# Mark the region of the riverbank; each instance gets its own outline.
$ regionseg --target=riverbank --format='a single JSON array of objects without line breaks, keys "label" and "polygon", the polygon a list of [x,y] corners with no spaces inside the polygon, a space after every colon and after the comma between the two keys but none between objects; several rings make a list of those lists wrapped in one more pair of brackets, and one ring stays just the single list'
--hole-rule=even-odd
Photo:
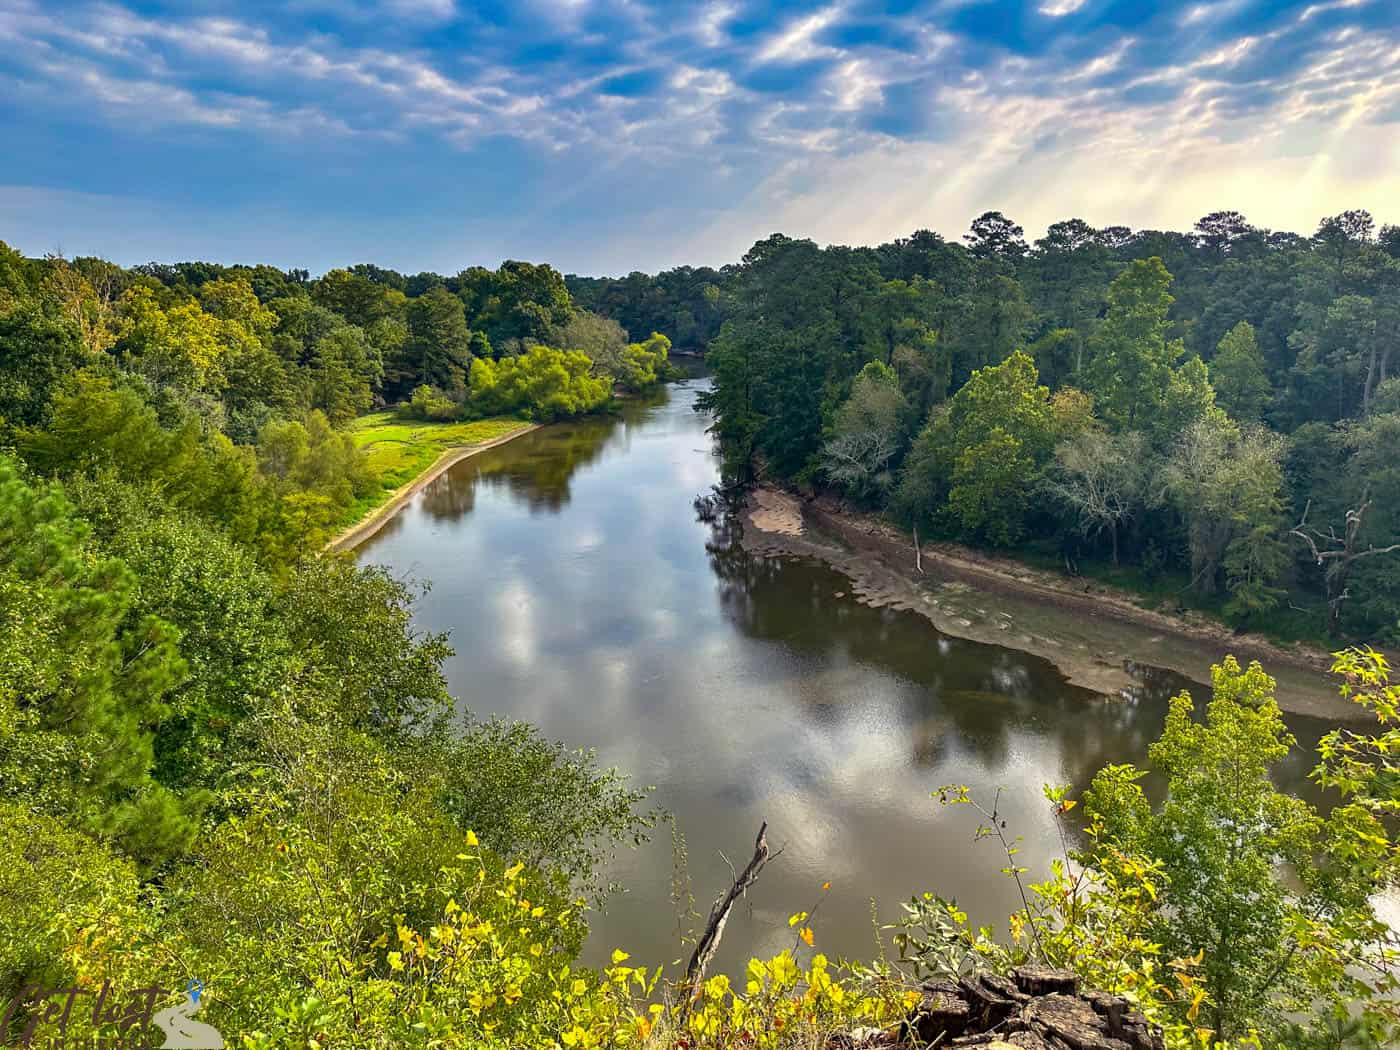
[{"label": "riverbank", "polygon": [[1277,680],[1279,706],[1291,712],[1338,720],[1357,719],[1358,709],[1341,699],[1329,673],[1330,653],[1302,646],[1281,646],[1257,635],[1236,634],[1225,625],[1194,615],[1184,618],[1141,607],[1129,595],[1103,584],[1055,574],[952,544],[921,543],[917,565],[912,537],[876,516],[854,511],[827,497],[807,501],[770,486],[753,489],[743,516],[745,548],[757,554],[792,554],[820,559],[852,578],[852,596],[868,605],[912,611],[928,618],[941,633],[1030,652],[1053,663],[1071,682],[1102,694],[1131,697],[1141,681],[1143,666],[1164,668],[1204,684],[1211,664],[1232,653],[1242,661],[1258,659]]},{"label": "riverbank", "polygon": [[386,494],[384,498],[353,524],[342,530],[328,541],[324,549],[329,552],[350,550],[374,534],[421,490],[459,462],[538,429],[543,424],[511,421],[516,424],[513,429],[494,437],[473,444],[445,449],[424,469],[404,484]]}]

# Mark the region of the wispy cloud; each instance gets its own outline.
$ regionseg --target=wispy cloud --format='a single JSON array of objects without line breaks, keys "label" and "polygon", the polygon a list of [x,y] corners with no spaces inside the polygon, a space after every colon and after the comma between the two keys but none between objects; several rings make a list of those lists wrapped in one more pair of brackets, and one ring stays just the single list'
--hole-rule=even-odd
[{"label": "wispy cloud", "polygon": [[[212,0],[187,13],[147,0],[71,3],[61,12],[37,0],[0,0],[0,77],[12,141],[51,142],[59,127],[77,149],[125,149],[169,170],[227,152],[258,162],[205,192],[296,186],[313,207],[370,207],[378,183],[430,183],[461,209],[463,228],[521,238],[608,236],[608,252],[634,243],[616,231],[625,214],[645,223],[644,250],[659,253],[652,229],[672,223],[666,259],[766,232],[779,219],[839,239],[861,239],[985,206],[1026,198],[1064,212],[1074,200],[1129,209],[1132,200],[1184,207],[1186,185],[1210,208],[1203,170],[1229,185],[1237,172],[1278,184],[1272,172],[1303,166],[1290,190],[1309,208],[1350,188],[1389,186],[1395,198],[1400,90],[1400,11],[1385,0],[1204,0],[1146,5],[1090,0],[914,0],[891,9],[862,0],[816,5],[713,0],[699,6],[674,0],[521,0],[515,3],[296,0],[269,10]],[[562,216],[552,199],[518,200],[509,215],[489,204],[508,190],[564,198],[582,188],[614,199],[596,217]],[[304,153],[280,167],[267,149],[333,150],[340,191],[333,201],[311,191]],[[54,186],[56,167],[21,155],[10,176],[38,187]],[[62,190],[84,192],[108,189],[93,166],[62,172]],[[884,185],[887,173],[899,173],[879,202],[861,188]]]}]

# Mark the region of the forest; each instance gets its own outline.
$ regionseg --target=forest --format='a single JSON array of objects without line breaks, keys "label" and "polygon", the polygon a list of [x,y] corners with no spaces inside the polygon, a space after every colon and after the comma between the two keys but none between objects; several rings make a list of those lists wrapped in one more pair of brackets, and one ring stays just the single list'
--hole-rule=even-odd
[{"label": "forest", "polygon": [[1154,596],[1169,608],[1202,607],[1232,624],[1288,639],[1400,641],[1400,230],[1358,210],[1324,218],[1310,236],[1259,229],[1238,212],[1209,213],[1187,233],[1093,227],[1078,218],[1055,223],[1034,244],[1001,212],[984,213],[958,243],[926,230],[876,247],[827,247],[774,234],[722,271],[681,269],[614,280],[568,278],[577,302],[628,325],[667,333],[678,347],[703,348],[716,387],[707,401],[733,473],[837,490],[856,506],[883,510],[923,535],[1007,550],[1065,571],[1092,573]]},{"label": "forest", "polygon": [[1188,236],[1059,225],[1033,247],[999,214],[978,219],[965,247],[926,233],[874,249],[843,249],[772,236],[731,267],[611,280],[566,278],[549,266],[514,262],[444,277],[360,265],[323,274],[201,263],[135,266],[0,251],[0,825],[13,850],[0,870],[0,1043],[145,1038],[141,988],[179,990],[193,973],[207,985],[211,1017],[237,1047],[825,1047],[835,1032],[904,1032],[926,998],[920,980],[1049,964],[1132,1003],[1173,1047],[1381,1047],[1397,1036],[1395,937],[1374,902],[1395,881],[1399,691],[1380,652],[1348,648],[1337,655],[1338,687],[1371,725],[1328,734],[1314,757],[1325,808],[1277,791],[1269,775],[1294,746],[1263,668],[1222,662],[1208,706],[1179,695],[1145,766],[1108,765],[1081,799],[1046,788],[1065,851],[1027,864],[991,801],[951,784],[934,797],[979,813],[977,835],[1005,854],[972,855],[1017,884],[1022,904],[999,937],[929,888],[891,928],[891,958],[836,961],[820,951],[816,908],[792,902],[792,949],[749,961],[743,974],[688,974],[617,948],[601,968],[578,964],[590,907],[606,907],[608,858],[655,825],[645,790],[524,725],[473,719],[490,699],[447,692],[448,639],[413,626],[414,585],[321,549],[374,479],[347,428],[373,408],[419,420],[564,419],[669,377],[669,346],[706,352],[716,433],[732,473],[839,487],[852,501],[968,543],[1041,545],[1069,562],[1127,563],[1147,577],[1178,580],[1251,627],[1296,612],[1323,633],[1394,639],[1400,559],[1383,553],[1400,538],[1400,380],[1392,375],[1400,238],[1349,212],[1306,239],[1255,231],[1236,215],[1209,216]]}]

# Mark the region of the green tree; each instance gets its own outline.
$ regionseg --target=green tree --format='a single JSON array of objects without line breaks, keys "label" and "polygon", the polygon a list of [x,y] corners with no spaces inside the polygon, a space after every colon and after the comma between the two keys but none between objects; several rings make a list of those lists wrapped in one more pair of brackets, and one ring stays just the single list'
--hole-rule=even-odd
[{"label": "green tree", "polygon": [[1254,327],[1242,320],[1220,340],[1210,366],[1210,379],[1221,404],[1231,416],[1244,422],[1256,422],[1261,419],[1272,398],[1272,390],[1265,368],[1265,363],[1256,341]]},{"label": "green tree", "polygon": [[[1231,656],[1212,670],[1213,696],[1203,722],[1194,719],[1190,694],[1174,697],[1161,738],[1149,748],[1150,768],[1167,781],[1166,800],[1153,805],[1137,782],[1144,773],[1131,766],[1108,766],[1096,776],[1085,800],[1088,813],[1104,825],[1098,847],[1129,851],[1159,861],[1167,880],[1158,900],[1153,936],[1171,956],[1200,956],[1211,1026],[1216,1040],[1235,1040],[1256,1031],[1278,1033],[1295,1011],[1311,1012],[1316,1001],[1374,1007],[1388,982],[1370,969],[1354,970],[1382,929],[1368,900],[1375,887],[1377,846],[1354,840],[1355,825],[1348,817],[1323,819],[1307,802],[1275,789],[1270,772],[1295,746],[1274,698],[1274,682],[1255,662],[1245,671]],[[1279,865],[1290,864],[1297,882],[1284,879]]]},{"label": "green tree", "polygon": [[472,363],[470,395],[467,410],[478,416],[520,414],[526,418],[549,421],[575,416],[599,408],[612,395],[609,379],[593,376],[593,362],[581,352],[561,351],[539,345],[515,357],[503,357],[497,361],[478,359]]},{"label": "green tree", "polygon": [[323,337],[316,345],[309,369],[311,388],[310,405],[324,413],[336,425],[343,425],[372,407],[375,389],[383,379],[384,369],[376,347],[371,344],[362,329],[352,326],[343,326]]},{"label": "green tree", "polygon": [[545,341],[550,330],[568,323],[573,311],[573,304],[563,277],[551,265],[508,260],[494,272],[478,267],[463,271],[456,279],[461,297],[473,327],[482,329],[492,345],[500,347],[512,340]]},{"label": "green tree", "polygon": [[464,394],[466,376],[472,360],[470,351],[471,337],[461,300],[443,288],[437,286],[411,302],[407,313],[408,335],[402,352],[410,373],[420,382],[438,387],[459,401]]},{"label": "green tree", "polygon": [[69,323],[51,316],[36,306],[28,304],[0,314],[0,384],[0,425],[27,426],[40,423],[51,397],[69,375],[85,363],[86,357],[76,332]]},{"label": "green tree", "polygon": [[195,834],[199,798],[180,799],[154,780],[154,727],[168,716],[167,697],[187,673],[178,651],[179,632],[170,622],[134,611],[138,580],[123,562],[96,549],[59,488],[27,483],[11,460],[0,460],[0,665],[0,793],[116,841],[130,855],[146,865],[156,866],[183,852]]},{"label": "green tree", "polygon": [[402,291],[374,281],[365,275],[342,269],[332,269],[310,286],[311,299],[317,304],[337,314],[347,322],[366,329],[381,319],[401,316],[406,304],[406,297]]},{"label": "green tree", "polygon": [[665,375],[671,342],[665,335],[655,332],[644,342],[628,344],[623,350],[620,373],[616,377],[625,389],[636,391],[655,385]]},{"label": "green tree", "polygon": [[912,449],[901,483],[900,503],[915,517],[942,516],[963,536],[987,538],[996,543],[1010,544],[1024,531],[1025,497],[1054,446],[1056,425],[1048,388],[1039,385],[1035,366],[1029,355],[1017,350],[1004,363],[978,370],[942,411],[936,409]]},{"label": "green tree", "polygon": [[1119,429],[1140,429],[1151,424],[1166,399],[1174,364],[1185,351],[1180,341],[1168,341],[1168,312],[1174,300],[1168,291],[1172,277],[1159,257],[1131,262],[1109,286],[1107,315],[1088,340],[1087,385],[1102,416]]}]

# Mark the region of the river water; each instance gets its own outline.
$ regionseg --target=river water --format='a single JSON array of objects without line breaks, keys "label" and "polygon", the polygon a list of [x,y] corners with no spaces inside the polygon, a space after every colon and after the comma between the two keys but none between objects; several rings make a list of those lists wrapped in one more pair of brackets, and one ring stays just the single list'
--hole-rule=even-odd
[{"label": "river water", "polygon": [[[720,965],[794,945],[788,915],[813,907],[817,946],[832,955],[874,956],[876,923],[896,920],[901,902],[926,889],[954,898],[977,921],[1003,925],[1017,897],[993,845],[973,842],[976,818],[967,807],[941,807],[930,793],[944,783],[967,784],[988,803],[998,795],[1008,834],[1022,837],[1024,862],[1041,871],[1059,846],[1040,788],[1049,782],[1082,786],[1106,762],[1139,761],[1160,731],[1168,696],[1187,683],[1176,674],[1150,672],[1130,698],[1106,698],[1069,684],[1050,663],[1018,651],[944,636],[919,614],[858,605],[846,577],[820,563],[797,558],[750,556],[727,527],[702,521],[693,504],[718,482],[718,462],[694,399],[706,380],[695,380],[627,404],[619,416],[548,427],[464,461],[429,485],[357,551],[357,558],[431,585],[415,612],[421,628],[449,632],[456,653],[445,668],[454,693],[471,713],[525,719],[573,747],[588,748],[653,791],[686,846],[682,864],[670,826],[659,825],[649,845],[620,854],[610,874],[627,888],[591,919],[586,961],[598,962],[619,945],[647,964],[680,958],[681,909],[673,899],[678,869],[702,915],[736,869],[746,863],[760,821],[768,821],[770,845],[783,848],[728,924]],[[1290,787],[1301,787],[1324,722],[1299,716],[1288,719],[1302,746],[1282,772]]]}]

